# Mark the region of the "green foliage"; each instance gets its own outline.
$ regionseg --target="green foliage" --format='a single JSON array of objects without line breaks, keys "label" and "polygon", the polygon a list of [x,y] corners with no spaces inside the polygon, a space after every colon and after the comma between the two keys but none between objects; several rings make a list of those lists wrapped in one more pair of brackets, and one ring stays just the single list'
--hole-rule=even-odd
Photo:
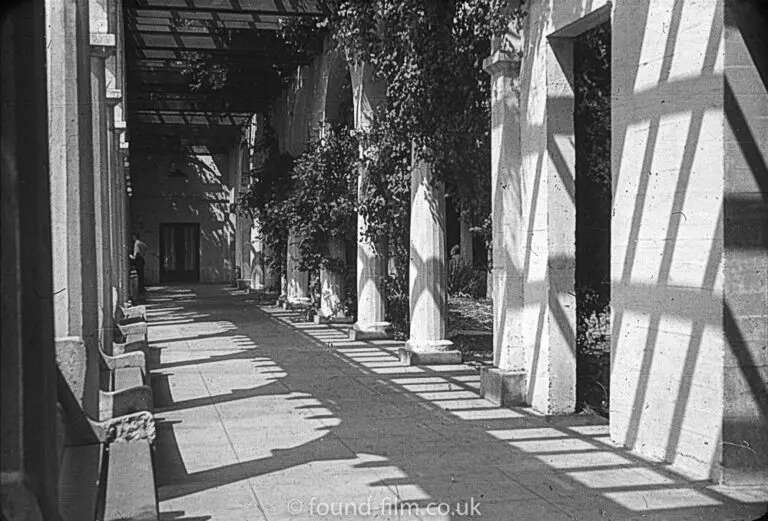
[{"label": "green foliage", "polygon": [[[426,158],[434,162],[436,177],[446,182],[447,193],[459,200],[461,208],[487,215],[489,200],[490,114],[489,77],[482,69],[482,60],[490,54],[490,38],[501,33],[516,13],[508,13],[504,3],[487,0],[346,0],[336,2],[330,25],[333,39],[352,61],[361,60],[372,65],[387,82],[387,102],[380,116],[380,130],[371,140],[381,149],[396,142],[398,151],[410,157],[410,144],[415,142]],[[404,180],[396,173],[393,181]],[[380,154],[382,160],[387,161],[386,154]],[[379,143],[382,138],[388,143]]]},{"label": "green foliage", "polygon": [[179,19],[173,27],[178,30],[195,29],[209,35],[219,50],[229,50],[233,53],[219,53],[180,51],[178,55],[178,63],[191,91],[207,94],[202,105],[198,109],[217,113],[240,112],[267,112],[270,103],[290,80],[297,65],[309,63],[313,56],[321,52],[323,39],[327,31],[321,22],[314,18],[297,17],[280,21],[279,31],[239,29],[226,28],[212,21]]},{"label": "green foliage", "polygon": [[404,324],[401,315],[407,316],[411,147],[414,142],[422,157],[434,163],[436,179],[445,183],[447,193],[462,211],[476,215],[481,222],[490,215],[490,78],[482,69],[482,62],[490,53],[490,38],[501,34],[520,12],[510,12],[504,2],[484,0],[341,0],[332,3],[330,21],[331,37],[351,62],[362,61],[371,65],[387,83],[386,102],[377,115],[371,128],[361,138],[366,150],[363,163],[369,174],[369,183],[360,190],[360,211],[369,221],[368,233],[372,240],[386,240],[388,253],[395,261],[397,276],[389,283],[388,302],[391,321]]},{"label": "green foliage", "polygon": [[[356,208],[367,219],[369,240],[386,246],[388,255],[395,260],[395,276],[388,281],[389,319],[407,329],[411,150],[414,143],[423,158],[433,162],[436,179],[445,183],[446,191],[463,213],[471,213],[477,222],[487,221],[490,213],[490,78],[482,69],[482,62],[490,53],[490,38],[501,35],[521,14],[508,8],[505,1],[489,0],[327,0],[328,18],[307,18],[284,25],[278,36],[285,48],[308,57],[319,48],[308,44],[327,32],[336,48],[343,51],[349,63],[366,62],[387,82],[386,99],[370,128],[356,136],[364,150],[358,165],[367,170],[366,182],[357,195],[352,182],[357,156],[323,156],[330,153],[313,146],[294,170],[292,194],[297,201],[280,207],[299,236],[305,268],[315,268],[329,262],[325,246],[329,236],[345,236],[350,229],[347,212]],[[327,173],[322,177],[311,174],[319,169]],[[338,216],[331,216],[330,208],[336,209]]]},{"label": "green foliage", "polygon": [[242,193],[237,203],[239,212],[244,215],[257,218],[260,222],[262,239],[269,252],[266,261],[275,274],[283,275],[285,271],[285,260],[287,253],[287,241],[290,222],[289,217],[283,210],[292,188],[290,173],[293,166],[293,160],[290,155],[279,152],[278,142],[273,130],[269,128],[254,144],[251,152],[252,162],[249,188]]},{"label": "green foliage", "polygon": [[358,143],[353,134],[345,126],[338,129],[327,129],[322,138],[310,143],[307,151],[296,159],[292,172],[292,194],[285,201],[282,208],[295,235],[301,255],[300,270],[314,271],[325,268],[338,273],[345,272],[345,259],[334,258],[328,250],[329,239],[354,240],[356,231],[357,209],[356,191]]},{"label": "green foliage", "polygon": [[259,218],[262,229],[262,238],[274,254],[267,260],[278,273],[284,273],[289,230],[293,230],[302,258],[300,269],[315,272],[322,268],[338,272],[345,271],[344,259],[333,258],[328,249],[328,239],[335,238],[346,241],[354,239],[357,214],[356,190],[357,176],[357,140],[347,128],[328,129],[322,138],[310,143],[307,151],[294,160],[289,154],[280,154],[274,132],[270,129],[254,146],[250,185],[241,195],[238,205],[241,213]]},{"label": "green foliage", "polygon": [[484,268],[476,267],[469,263],[462,262],[459,256],[454,256],[449,260],[448,281],[448,292],[450,296],[469,297],[476,299],[486,298],[487,272]]},{"label": "green foliage", "polygon": [[577,340],[577,402],[585,409],[591,409],[602,415],[608,415],[610,360],[610,234],[612,188],[611,183],[611,113],[610,24],[604,24],[582,35],[575,41],[574,56],[577,67],[575,71],[576,169],[577,174],[576,191],[577,231],[576,252]]},{"label": "green foliage", "polygon": [[387,300],[386,320],[392,324],[394,331],[394,337],[401,340],[407,338],[409,330],[410,315],[409,287],[408,282],[407,271],[405,271],[405,276],[399,275],[394,277],[388,276],[385,280],[385,289]]},{"label": "green foliage", "polygon": [[577,231],[576,271],[577,287],[591,290],[592,298],[584,301],[582,307],[584,316],[590,316],[593,312],[599,314],[610,304],[610,234],[612,187],[611,182],[611,127],[610,24],[604,24],[580,36],[575,42],[575,57],[579,65],[576,70],[575,79],[576,163],[577,181],[576,185]]}]

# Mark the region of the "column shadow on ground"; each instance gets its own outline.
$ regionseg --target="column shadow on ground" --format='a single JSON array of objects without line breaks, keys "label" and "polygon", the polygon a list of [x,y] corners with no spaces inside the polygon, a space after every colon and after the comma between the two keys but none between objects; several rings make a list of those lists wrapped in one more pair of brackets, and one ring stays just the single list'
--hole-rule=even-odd
[{"label": "column shadow on ground", "polygon": [[[186,497],[230,484],[275,475],[325,462],[347,462],[350,473],[365,472],[367,488],[375,495],[388,490],[403,503],[424,507],[434,502],[453,504],[475,498],[488,508],[485,519],[496,517],[491,512],[538,516],[546,512],[554,519],[633,519],[730,519],[734,512],[750,520],[765,508],[759,504],[740,503],[701,483],[691,483],[662,464],[649,463],[610,444],[604,420],[584,415],[545,419],[523,409],[499,409],[477,396],[478,372],[466,366],[402,367],[396,357],[396,343],[341,343],[333,349],[295,326],[270,316],[271,308],[243,307],[242,298],[224,294],[219,288],[207,287],[199,289],[210,296],[196,299],[184,308],[210,314],[210,322],[231,321],[235,328],[220,334],[220,339],[232,339],[233,352],[193,361],[201,369],[217,362],[254,358],[270,361],[264,372],[275,374],[275,379],[251,389],[240,389],[234,382],[227,391],[174,401],[167,370],[181,367],[177,361],[161,365],[153,376],[158,418],[157,464],[161,502]],[[203,406],[220,407],[237,402],[244,404],[266,397],[284,397],[292,415],[298,414],[316,430],[313,439],[285,449],[277,441],[264,457],[244,458],[235,463],[193,471],[187,470],[196,463],[180,452],[176,423],[161,421],[165,414]],[[288,492],[301,497],[301,486],[287,482]],[[274,491],[256,489],[262,502]]]}]

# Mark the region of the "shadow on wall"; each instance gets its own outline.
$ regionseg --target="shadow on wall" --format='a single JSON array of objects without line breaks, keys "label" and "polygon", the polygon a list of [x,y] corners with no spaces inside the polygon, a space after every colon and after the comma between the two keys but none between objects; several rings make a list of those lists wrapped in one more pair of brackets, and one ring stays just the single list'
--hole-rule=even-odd
[{"label": "shadow on wall", "polygon": [[[722,461],[727,481],[768,481],[768,392],[766,380],[768,241],[766,125],[757,115],[768,105],[766,86],[768,52],[764,39],[768,18],[757,2],[729,0],[722,2],[675,1],[672,10],[649,1],[617,3],[614,10],[612,152],[614,197],[612,243],[612,366],[611,435],[620,443],[701,474],[714,474]],[[573,187],[575,175],[563,157],[564,140],[553,141],[541,104],[542,86],[532,81],[542,74],[541,54],[547,54],[547,31],[592,10],[595,3],[534,2],[527,20],[530,30],[522,71],[523,171],[534,182],[520,195],[522,215],[529,215],[524,262],[519,266],[529,299],[526,303],[537,316],[534,349],[527,362],[535,378],[542,338],[552,322],[570,339],[573,332],[558,298],[572,283],[550,289],[552,269],[569,260],[549,253],[546,265],[535,259],[548,250],[536,247],[537,215],[548,215],[539,200],[548,194],[548,180],[558,175],[565,187]],[[717,57],[726,41],[725,79]]]},{"label": "shadow on wall", "polygon": [[[767,481],[768,449],[764,345],[768,331],[753,329],[754,323],[766,324],[765,278],[768,274],[765,198],[765,151],[758,150],[728,78],[734,50],[726,43],[726,79],[719,65],[724,38],[723,3],[678,2],[659,19],[651,1],[617,6],[614,26],[648,28],[623,37],[616,45],[614,98],[622,110],[614,119],[614,250],[613,374],[626,395],[612,410],[613,433],[622,443],[690,468],[714,473],[722,461],[727,481]],[[741,205],[744,195],[732,189],[733,184],[762,186],[750,194],[751,204]],[[764,77],[748,89],[766,102]],[[726,2],[726,19],[749,2]],[[728,146],[729,133],[739,134],[739,151]],[[739,61],[744,69],[764,68],[757,60]],[[729,26],[727,43],[743,31],[739,25]],[[628,45],[626,38],[638,38],[644,45]],[[764,17],[760,23],[763,33],[768,26]],[[731,429],[732,417],[740,427]],[[741,239],[753,232],[747,244]]]},{"label": "shadow on wall", "polygon": [[230,215],[230,185],[228,155],[224,153],[214,153],[204,146],[193,146],[186,149],[160,153],[136,151],[131,158],[134,190],[131,207],[133,229],[142,232],[142,239],[149,245],[150,253],[146,269],[147,282],[151,284],[160,282],[160,224],[165,223],[200,223],[199,279],[203,282],[227,282],[231,280],[233,269],[231,259],[234,237],[234,225]]}]

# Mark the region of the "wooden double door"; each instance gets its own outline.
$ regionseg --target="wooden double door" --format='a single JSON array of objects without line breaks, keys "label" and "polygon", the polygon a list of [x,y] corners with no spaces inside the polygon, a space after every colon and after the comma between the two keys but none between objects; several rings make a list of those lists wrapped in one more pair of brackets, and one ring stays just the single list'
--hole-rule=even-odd
[{"label": "wooden double door", "polygon": [[160,227],[160,277],[161,283],[174,282],[198,282],[200,278],[200,227],[199,223],[163,223]]}]

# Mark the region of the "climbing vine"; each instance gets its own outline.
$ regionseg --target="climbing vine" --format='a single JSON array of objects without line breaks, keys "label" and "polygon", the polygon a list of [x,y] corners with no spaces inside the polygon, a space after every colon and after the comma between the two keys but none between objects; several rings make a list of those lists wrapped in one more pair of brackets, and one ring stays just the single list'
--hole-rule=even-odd
[{"label": "climbing vine", "polygon": [[[302,237],[300,246],[307,267],[318,266],[328,261],[323,239],[347,231],[347,219],[326,220],[327,224],[307,223],[310,210],[325,211],[326,200],[344,201],[343,208],[356,208],[367,218],[370,240],[387,245],[389,256],[394,258],[395,276],[390,282],[390,309],[394,293],[407,296],[411,150],[414,143],[420,157],[433,163],[436,178],[445,184],[447,194],[463,214],[470,214],[475,222],[483,222],[490,214],[490,78],[482,69],[482,62],[490,54],[492,37],[502,35],[512,21],[521,19],[521,10],[510,9],[504,0],[327,0],[327,16],[290,21],[282,26],[280,37],[284,47],[306,57],[320,50],[305,43],[324,39],[345,55],[349,63],[366,62],[386,84],[386,101],[375,116],[371,128],[355,136],[365,152],[359,162],[355,153],[345,157],[349,163],[340,170],[354,178],[355,167],[367,168],[369,181],[357,191],[350,181],[345,196],[320,191],[308,197],[309,187],[323,189],[309,173],[325,160],[317,147],[312,147],[308,155],[298,161],[292,177],[293,201],[281,207],[283,215],[303,216],[293,222]],[[349,196],[357,202],[347,204]]]},{"label": "climbing vine", "polygon": [[307,150],[295,160],[291,175],[292,193],[285,201],[283,209],[296,238],[301,256],[300,269],[313,272],[323,268],[340,273],[345,271],[345,259],[335,257],[328,247],[329,239],[338,239],[342,241],[353,241],[356,235],[357,205],[356,195],[358,142],[347,126],[336,129],[326,129],[318,139],[310,143]]},{"label": "climbing vine", "polygon": [[292,189],[291,170],[293,166],[293,158],[288,154],[280,152],[276,135],[271,127],[267,127],[259,138],[253,143],[251,151],[251,165],[248,188],[242,192],[237,203],[239,212],[248,217],[257,218],[260,224],[262,240],[267,252],[265,260],[275,275],[285,275],[285,260],[287,252],[287,242],[290,220],[284,209]]},{"label": "climbing vine", "polygon": [[369,173],[369,182],[360,191],[360,211],[369,221],[368,232],[372,239],[387,239],[389,257],[394,258],[395,274],[388,282],[388,318],[400,328],[407,329],[408,313],[408,274],[411,149],[414,142],[420,155],[434,164],[435,178],[445,183],[447,194],[461,211],[478,223],[490,216],[490,78],[482,69],[482,62],[490,53],[491,38],[503,34],[510,23],[521,18],[523,11],[510,9],[506,2],[485,0],[341,0],[331,7],[330,34],[338,49],[344,52],[350,62],[360,61],[371,65],[386,83],[386,101],[374,119],[373,125],[361,140],[371,153],[364,154],[363,162]]}]

